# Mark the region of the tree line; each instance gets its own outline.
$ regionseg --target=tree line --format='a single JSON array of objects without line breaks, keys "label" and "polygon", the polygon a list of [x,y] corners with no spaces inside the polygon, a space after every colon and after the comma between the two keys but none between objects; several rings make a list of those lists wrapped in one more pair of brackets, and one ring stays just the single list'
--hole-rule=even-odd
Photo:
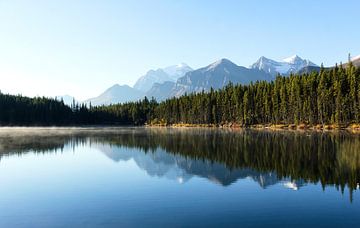
[{"label": "tree line", "polygon": [[0,126],[44,126],[55,125],[59,126],[74,125],[143,125],[150,118],[157,103],[154,99],[150,100],[146,98],[140,101],[127,103],[123,104],[103,106],[94,106],[74,103],[70,106],[64,104],[63,100],[59,100],[54,98],[39,97],[31,98],[20,95],[16,95],[2,94],[0,91]]},{"label": "tree line", "polygon": [[259,124],[338,124],[360,123],[360,71],[350,63],[345,69],[342,65],[326,70],[322,67],[320,72],[315,72],[299,75],[291,75],[288,77],[279,76],[272,82],[260,81],[247,85],[234,85],[230,84],[224,88],[216,91],[212,89],[208,92],[187,95],[177,98],[169,99],[159,104],[155,111],[155,118],[169,124],[179,123],[200,124],[217,124],[236,123],[244,126],[248,125]]},{"label": "tree line", "polygon": [[177,98],[171,98],[159,103],[154,99],[145,98],[139,101],[105,106],[88,106],[84,104],[73,104],[70,108],[61,100],[42,97],[30,98],[19,95],[0,94],[0,125],[51,125],[104,124],[133,125],[143,125],[147,123],[175,124],[179,123],[194,124],[210,124],[219,125],[232,123],[244,126],[259,124],[341,124],[360,123],[360,69],[354,67],[350,61],[346,68],[340,65],[330,69],[321,68],[320,72],[315,72],[298,75],[292,73],[289,77],[279,76],[272,82],[260,81],[246,85],[237,85],[229,84],[223,89],[185,95]]}]

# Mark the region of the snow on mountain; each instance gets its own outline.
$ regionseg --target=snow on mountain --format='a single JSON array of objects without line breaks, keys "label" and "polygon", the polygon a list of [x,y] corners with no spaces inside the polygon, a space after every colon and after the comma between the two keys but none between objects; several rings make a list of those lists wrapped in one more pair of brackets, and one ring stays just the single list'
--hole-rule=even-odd
[{"label": "snow on mountain", "polygon": [[221,59],[207,66],[187,73],[182,77],[178,79],[171,92],[169,97],[177,97],[187,93],[206,91],[210,91],[210,88],[216,89],[220,89],[222,88],[231,82],[235,84],[249,84],[250,82],[254,82],[258,80],[271,80],[271,75],[263,71],[256,69],[250,69],[243,67],[239,66],[227,59]]},{"label": "snow on mountain", "polygon": [[283,74],[287,72],[289,69],[289,64],[275,61],[267,58],[263,56],[261,56],[250,68],[254,69],[258,69],[266,72],[272,75],[275,75],[279,73]]},{"label": "snow on mountain", "polygon": [[302,60],[299,56],[295,55],[294,55],[292,56],[291,56],[287,58],[283,59],[283,62],[290,63],[288,64],[293,64],[297,63],[297,62]]},{"label": "snow on mountain", "polygon": [[146,92],[150,90],[155,83],[163,83],[167,81],[175,82],[177,79],[183,76],[188,72],[193,70],[187,64],[183,63],[180,64],[166,67],[161,69],[153,70],[148,71],[144,76],[140,77],[134,85],[134,88],[141,91]]},{"label": "snow on mountain", "polygon": [[181,64],[170,66],[163,69],[173,80],[174,81],[175,81],[179,78],[183,76],[188,72],[194,70],[185,63],[181,63]]},{"label": "snow on mountain", "polygon": [[318,66],[309,60],[303,59],[297,55],[293,55],[278,62],[279,61],[272,60],[267,58],[263,56],[259,58],[259,60],[254,63],[254,64],[249,67],[253,69],[258,69],[266,72],[269,73],[274,76],[278,74],[287,75],[291,73],[295,73],[306,67],[313,66]]}]

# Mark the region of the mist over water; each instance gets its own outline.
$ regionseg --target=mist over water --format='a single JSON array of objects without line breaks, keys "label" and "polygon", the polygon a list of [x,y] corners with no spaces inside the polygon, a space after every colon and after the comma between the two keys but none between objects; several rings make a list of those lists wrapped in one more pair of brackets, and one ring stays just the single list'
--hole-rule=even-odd
[{"label": "mist over water", "polygon": [[[300,226],[317,224],[335,226],[341,224],[351,225],[359,222],[358,213],[360,209],[359,191],[360,173],[360,136],[344,132],[322,133],[313,132],[265,131],[218,129],[125,128],[95,128],[0,128],[0,226],[71,226],[89,225],[94,226],[108,225],[112,226],[185,225],[224,225],[235,224],[248,226],[266,223],[272,225],[296,225]],[[312,216],[314,211],[318,213],[317,217]]]}]

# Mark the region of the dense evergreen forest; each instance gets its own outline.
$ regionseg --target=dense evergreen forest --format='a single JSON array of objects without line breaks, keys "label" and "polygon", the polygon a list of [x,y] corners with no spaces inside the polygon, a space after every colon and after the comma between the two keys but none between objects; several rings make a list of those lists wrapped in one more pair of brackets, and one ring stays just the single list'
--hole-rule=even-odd
[{"label": "dense evergreen forest", "polygon": [[175,124],[179,123],[192,124],[210,124],[219,125],[232,123],[244,126],[259,124],[333,124],[346,125],[352,123],[360,123],[360,70],[349,63],[347,67],[339,66],[326,70],[322,68],[319,73],[315,72],[301,75],[291,75],[287,77],[279,76],[272,82],[260,81],[247,85],[236,85],[230,84],[221,90],[185,95],[181,97],[169,99],[160,103],[152,99],[145,98],[141,101],[95,107],[75,104],[69,107],[62,102],[55,99],[41,98],[30,98],[19,96],[0,94],[0,125],[62,125],[105,124],[132,125],[142,125],[146,123],[159,124]]},{"label": "dense evergreen forest", "polygon": [[360,123],[360,71],[350,63],[346,68],[336,66],[330,70],[321,69],[319,73],[314,72],[309,74],[297,75],[291,75],[288,77],[277,77],[275,81],[269,82],[263,81],[248,85],[229,85],[223,89],[218,91],[212,90],[208,93],[193,94],[168,100],[159,104],[155,111],[155,116],[160,119],[164,119],[166,123],[170,123],[213,124],[236,123],[241,125],[264,124],[270,123],[275,124],[298,124],[302,123],[309,124],[337,124]]},{"label": "dense evergreen forest", "polygon": [[115,105],[93,107],[93,106],[88,107],[84,104],[74,104],[70,107],[64,104],[62,100],[53,99],[42,97],[30,98],[19,95],[9,95],[0,93],[0,125],[5,126],[27,126],[32,125],[43,126],[56,125],[60,126],[71,125],[90,125],[143,125],[150,118],[157,105],[155,100],[150,101],[146,98],[141,101]]}]

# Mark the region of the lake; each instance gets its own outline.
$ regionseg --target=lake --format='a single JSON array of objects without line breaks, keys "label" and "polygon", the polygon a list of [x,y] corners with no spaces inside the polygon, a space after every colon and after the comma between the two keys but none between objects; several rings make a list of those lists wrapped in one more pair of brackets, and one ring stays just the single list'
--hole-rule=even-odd
[{"label": "lake", "polygon": [[126,227],[251,226],[336,226],[357,226],[360,221],[360,135],[343,132],[332,132],[328,133],[250,130],[207,129],[130,128],[0,128],[0,227]]}]

